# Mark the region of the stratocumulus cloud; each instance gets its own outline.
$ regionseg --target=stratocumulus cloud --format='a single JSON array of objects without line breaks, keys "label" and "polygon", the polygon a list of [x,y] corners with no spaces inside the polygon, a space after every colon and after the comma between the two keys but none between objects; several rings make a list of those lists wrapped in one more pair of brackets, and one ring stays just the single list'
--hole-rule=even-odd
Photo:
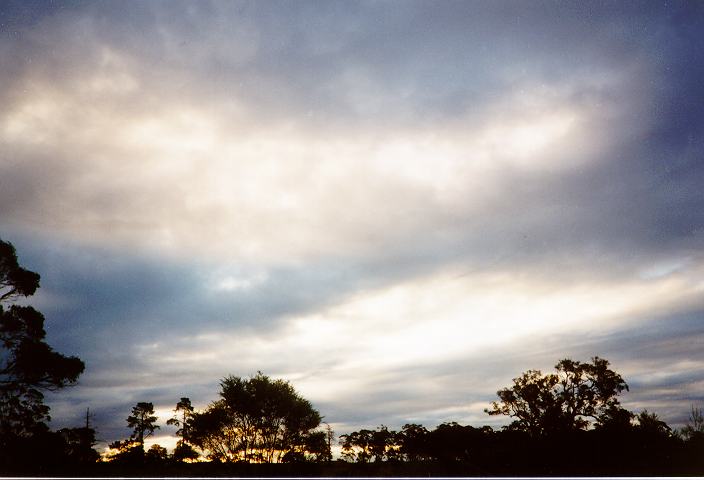
[{"label": "stratocumulus cloud", "polygon": [[293,2],[153,2],[137,4],[11,3],[1,8],[0,67],[0,234],[16,245],[22,261],[42,275],[42,288],[34,302],[48,317],[49,338],[58,350],[83,357],[88,367],[78,387],[51,397],[55,423],[71,425],[84,413],[74,405],[94,409],[100,437],[108,442],[126,434],[121,420],[136,401],[153,401],[163,415],[186,394],[202,407],[214,398],[219,379],[228,374],[247,375],[259,371],[291,379],[341,433],[360,427],[418,421],[431,426],[447,419],[478,424],[497,422],[482,412],[498,389],[527,368],[549,369],[559,358],[605,356],[633,387],[624,400],[631,408],[656,410],[669,422],[682,423],[691,403],[701,402],[704,367],[692,340],[701,338],[704,282],[703,98],[704,60],[698,39],[704,19],[699,5],[590,4],[450,1],[441,3]]}]

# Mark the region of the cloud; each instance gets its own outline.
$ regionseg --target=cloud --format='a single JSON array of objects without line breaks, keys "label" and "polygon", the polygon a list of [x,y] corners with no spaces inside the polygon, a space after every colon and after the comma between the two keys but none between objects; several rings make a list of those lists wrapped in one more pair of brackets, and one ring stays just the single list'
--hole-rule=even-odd
[{"label": "cloud", "polygon": [[0,12],[9,27],[0,41],[0,142],[0,216],[3,238],[14,242],[27,266],[43,274],[36,306],[46,313],[50,341],[60,351],[81,356],[89,365],[79,387],[52,398],[58,422],[79,421],[67,402],[93,407],[107,440],[117,439],[132,401],[153,401],[164,411],[186,394],[203,406],[216,396],[218,378],[230,373],[246,375],[260,370],[291,379],[340,430],[417,419],[430,425],[451,419],[488,424],[481,407],[509,380],[528,368],[548,368],[567,354],[582,359],[602,354],[634,379],[629,405],[655,407],[676,422],[685,397],[696,399],[702,372],[684,338],[698,338],[700,332],[690,323],[701,311],[704,228],[699,103],[704,63],[696,46],[702,18],[694,6],[570,5],[539,3],[319,3],[177,2],[122,5],[77,3],[48,8],[13,3]]},{"label": "cloud", "polygon": [[[644,79],[654,76],[653,60],[639,56],[618,68],[599,56],[631,33],[616,30],[588,47],[569,44],[588,60],[590,71],[575,67],[576,60],[559,63],[574,76],[545,78],[541,61],[553,65],[555,44],[520,27],[521,14],[539,24],[538,9],[519,9],[508,25],[509,39],[527,41],[525,46],[498,44],[498,59],[482,68],[487,56],[481,48],[470,48],[458,66],[439,55],[443,50],[458,53],[460,44],[476,42],[507,14],[504,8],[455,9],[431,14],[418,4],[394,21],[388,9],[365,5],[358,10],[332,5],[315,15],[297,13],[317,27],[306,29],[259,6],[210,4],[173,9],[154,3],[117,16],[111,7],[46,16],[19,47],[28,55],[40,55],[41,61],[25,65],[3,120],[4,140],[14,147],[7,155],[5,214],[10,222],[61,231],[74,238],[129,247],[187,250],[209,248],[221,256],[295,262],[342,251],[364,255],[431,231],[452,229],[448,234],[464,241],[468,230],[483,228],[497,216],[502,221],[492,236],[500,236],[518,213],[515,204],[531,205],[533,212],[549,211],[552,225],[560,225],[562,211],[579,221],[575,237],[584,238],[582,229],[603,230],[608,243],[620,225],[611,225],[592,196],[572,201],[575,192],[559,185],[583,185],[586,192],[601,191],[610,208],[617,207],[639,227],[641,201],[650,201],[649,193],[622,190],[623,184],[635,187],[652,182],[652,172],[640,173],[640,151],[618,149],[624,135],[645,137],[654,119],[637,100],[655,94]],[[402,86],[405,81],[422,81],[421,68],[454,68],[463,88],[479,83],[476,91],[453,92],[452,74],[441,74],[432,85]],[[470,103],[445,115],[445,102],[427,104],[424,91],[473,99]],[[417,57],[408,46],[414,26],[430,32],[435,24],[440,36],[425,36]],[[328,92],[324,118],[312,118],[310,92]],[[504,71],[523,50],[533,62],[521,75]],[[346,26],[335,48],[325,17]],[[279,103],[268,110],[267,81],[287,82],[274,87]],[[40,190],[29,172],[51,172],[51,179]],[[376,7],[389,23],[361,21]],[[616,167],[603,156],[614,150],[625,159]],[[322,69],[313,84],[297,82],[316,68]],[[62,49],[49,57],[42,51],[60,38]],[[560,11],[569,24],[578,23],[574,12]],[[345,63],[319,51],[323,44]],[[673,215],[663,212],[656,220],[660,225]],[[95,42],[86,42],[74,35],[76,29]],[[407,94],[390,105],[396,90]],[[588,28],[609,30],[593,20]],[[17,193],[34,191],[30,201]],[[213,45],[228,45],[227,55]],[[292,50],[290,39],[303,37]],[[282,61],[292,56],[308,62]],[[465,20],[479,29],[462,28]],[[537,233],[540,224],[524,227]]]}]

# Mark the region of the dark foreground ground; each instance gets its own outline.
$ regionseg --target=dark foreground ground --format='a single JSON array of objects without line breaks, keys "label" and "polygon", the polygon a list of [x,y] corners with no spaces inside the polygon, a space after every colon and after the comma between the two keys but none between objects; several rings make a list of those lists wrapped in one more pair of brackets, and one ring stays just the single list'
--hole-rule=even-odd
[{"label": "dark foreground ground", "polygon": [[208,463],[152,465],[120,465],[112,463],[97,463],[93,465],[55,467],[50,470],[43,468],[31,468],[20,471],[0,471],[1,476],[95,477],[409,477],[498,476],[702,476],[704,472],[704,454],[701,460],[687,464],[670,463],[650,464],[646,461],[639,467],[623,465],[607,465],[585,452],[582,464],[556,465],[553,458],[552,466],[537,462],[520,467],[509,462],[504,465],[495,465],[491,468],[462,462],[450,463],[428,462],[385,462],[361,464],[336,461],[328,463],[282,464],[228,464]]},{"label": "dark foreground ground", "polygon": [[455,441],[433,446],[433,460],[419,461],[403,461],[395,459],[366,463],[355,463],[340,461],[313,463],[258,464],[236,463],[179,463],[170,458],[130,457],[126,460],[103,463],[67,463],[65,457],[48,455],[49,449],[19,450],[12,454],[0,455],[0,476],[63,477],[396,477],[511,476],[696,476],[704,478],[704,437],[685,442],[676,436],[600,435],[596,432],[581,432],[571,435],[551,438],[535,439],[523,434],[504,434],[478,438],[473,441]]}]

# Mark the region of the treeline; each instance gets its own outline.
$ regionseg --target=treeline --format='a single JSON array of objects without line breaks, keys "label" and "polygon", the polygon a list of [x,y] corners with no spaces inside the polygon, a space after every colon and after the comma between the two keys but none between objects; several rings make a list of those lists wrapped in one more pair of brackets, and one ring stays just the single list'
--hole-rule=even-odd
[{"label": "treeline", "polygon": [[322,417],[312,406],[310,402],[299,395],[290,383],[282,380],[273,380],[260,372],[249,379],[230,376],[221,381],[219,399],[213,402],[204,410],[199,412],[194,409],[189,398],[183,397],[176,405],[175,414],[166,424],[178,426],[177,434],[179,438],[172,456],[168,456],[166,450],[158,445],[153,445],[145,453],[144,440],[158,428],[152,403],[140,402],[132,410],[127,422],[133,433],[128,439],[110,444],[111,451],[106,456],[107,461],[126,464],[156,463],[170,461],[211,461],[223,463],[288,463],[312,461],[319,462],[332,460],[331,448],[334,435],[329,426],[325,429],[320,428]]},{"label": "treeline", "polygon": [[171,456],[162,446],[154,445],[145,451],[144,440],[158,428],[152,403],[138,403],[126,421],[133,432],[129,439],[112,443],[112,451],[105,459],[117,467],[174,468],[181,462],[204,462],[241,469],[243,464],[294,464],[287,472],[299,473],[303,463],[317,463],[317,472],[360,474],[360,470],[376,474],[403,473],[415,468],[434,474],[456,473],[489,475],[494,474],[598,474],[702,473],[704,446],[704,417],[700,409],[692,407],[688,425],[679,431],[673,430],[655,414],[645,411],[635,414],[620,406],[618,395],[629,387],[620,375],[610,369],[607,360],[596,357],[589,362],[561,360],[552,374],[531,370],[513,380],[513,385],[497,392],[498,398],[486,411],[489,415],[508,415],[513,422],[497,431],[487,426],[475,427],[448,421],[430,430],[419,424],[405,424],[398,432],[382,425],[374,429],[363,429],[339,436],[342,457],[333,464],[334,433],[329,426],[321,428],[321,414],[286,381],[273,379],[260,373],[249,379],[231,376],[222,380],[219,398],[202,411],[196,411],[188,398],[181,398],[167,424],[176,426],[179,440]]},{"label": "treeline", "polygon": [[[623,378],[609,367],[609,362],[596,356],[589,362],[562,359],[550,374],[531,369],[513,380],[513,384],[496,392],[498,397],[486,410],[487,415],[509,416],[511,423],[500,430],[446,422],[430,430],[420,424],[407,424],[395,432],[384,425],[340,435],[339,443],[319,412],[286,381],[273,379],[261,373],[249,378],[229,376],[221,380],[218,398],[201,411],[194,409],[188,397],[179,399],[167,424],[177,427],[178,442],[172,453],[157,444],[145,450],[145,442],[159,427],[152,402],[138,402],[125,420],[132,433],[128,439],[115,440],[102,458],[95,449],[96,434],[87,417],[83,426],[52,431],[48,426],[50,415],[42,393],[73,385],[84,369],[82,360],[57,353],[45,342],[44,317],[31,307],[16,305],[13,300],[35,294],[40,276],[19,266],[13,245],[0,240],[0,475],[141,476],[148,474],[163,476],[324,476],[571,475],[681,475],[704,473],[704,416],[699,408],[692,407],[688,424],[677,432],[651,412],[629,412],[619,403],[619,395],[629,388]],[[333,459],[333,446],[341,447],[342,457]]]},{"label": "treeline", "polygon": [[445,422],[431,431],[419,424],[407,424],[399,431],[390,430],[383,425],[373,430],[365,429],[341,436],[343,456],[347,460],[360,463],[403,462],[464,466],[464,474],[548,475],[687,474],[701,474],[704,470],[704,417],[700,409],[692,407],[688,425],[679,431],[673,430],[655,414],[645,411],[636,414],[625,409],[619,404],[618,395],[629,388],[621,376],[609,368],[609,362],[595,356],[590,363],[565,359],[558,362],[553,373],[530,370],[513,380],[513,385],[497,392],[499,399],[484,411],[490,415],[507,415],[514,421],[497,432],[488,426],[478,428]]},{"label": "treeline", "polygon": [[675,432],[653,414],[642,411],[630,425],[595,427],[589,430],[565,431],[537,437],[525,431],[508,428],[497,430],[485,426],[479,428],[452,423],[444,423],[431,430],[416,424],[407,424],[397,432],[382,426],[372,430],[361,430],[342,437],[347,460],[374,466],[401,464],[413,464],[418,471],[434,475],[452,473],[471,475],[700,475],[704,470],[704,439],[701,427],[701,412],[695,408],[691,414],[700,424],[697,434],[688,434],[684,431]]}]

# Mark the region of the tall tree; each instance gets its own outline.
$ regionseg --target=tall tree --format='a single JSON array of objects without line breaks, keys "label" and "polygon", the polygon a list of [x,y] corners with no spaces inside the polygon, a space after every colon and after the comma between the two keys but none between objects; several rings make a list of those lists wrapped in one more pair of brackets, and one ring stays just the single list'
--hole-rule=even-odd
[{"label": "tall tree", "polygon": [[182,441],[187,441],[189,436],[190,424],[194,411],[194,409],[189,398],[187,397],[182,397],[179,402],[177,402],[174,412],[175,414],[172,418],[167,420],[167,425],[172,425],[178,427],[176,435],[180,437]]},{"label": "tall tree", "polygon": [[182,397],[174,410],[175,416],[167,420],[167,425],[172,425],[178,427],[176,435],[180,437],[174,450],[174,459],[178,461],[191,460],[197,459],[199,455],[190,444],[190,435],[191,423],[194,413],[194,409],[188,397]]},{"label": "tall tree", "polygon": [[68,357],[54,351],[45,341],[44,318],[42,314],[31,307],[12,304],[16,299],[33,295],[39,286],[40,275],[20,267],[15,249],[10,243],[0,240],[0,452],[16,436],[26,437],[48,429],[44,422],[49,420],[49,409],[44,403],[43,391],[53,391],[74,384],[84,369],[84,364],[78,357]]},{"label": "tall tree", "polygon": [[530,370],[514,380],[513,386],[498,391],[499,401],[492,402],[492,408],[485,410],[489,415],[507,415],[514,418],[511,428],[525,431],[537,436],[558,432],[581,430],[594,424],[599,425],[614,417],[614,413],[620,411],[617,395],[628,388],[622,377],[608,367],[610,362],[595,356],[590,364],[568,359],[561,360],[555,367],[557,373],[543,374],[538,370]]},{"label": "tall tree", "polygon": [[144,439],[151,435],[155,430],[161,428],[154,423],[158,420],[155,414],[153,404],[150,402],[138,402],[132,409],[131,415],[127,419],[128,427],[133,428],[133,433],[130,438],[143,448],[144,443]]},{"label": "tall tree", "polygon": [[130,464],[142,464],[145,460],[144,440],[160,427],[154,423],[157,421],[152,402],[138,402],[132,409],[131,414],[126,420],[129,428],[134,429],[129,439],[120,441],[120,440],[110,443],[109,448],[113,451],[108,454],[110,459],[121,463]]}]

